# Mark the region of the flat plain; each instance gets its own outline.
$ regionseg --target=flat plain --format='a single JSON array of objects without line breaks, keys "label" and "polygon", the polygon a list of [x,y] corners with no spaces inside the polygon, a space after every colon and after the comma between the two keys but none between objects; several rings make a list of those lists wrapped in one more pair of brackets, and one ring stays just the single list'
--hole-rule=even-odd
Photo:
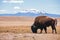
[{"label": "flat plain", "polygon": [[36,34],[34,33],[32,33],[31,28],[32,23],[33,24],[35,17],[29,17],[17,16],[19,17],[15,16],[0,16],[0,40],[60,40],[60,18],[57,18],[58,22],[57,20],[57,27],[56,25],[57,33],[56,35],[55,33],[53,34],[50,32],[52,31],[51,27],[48,27],[47,29],[48,33],[46,34],[45,34],[43,29],[43,33],[41,34],[40,35],[40,30],[38,29]]}]

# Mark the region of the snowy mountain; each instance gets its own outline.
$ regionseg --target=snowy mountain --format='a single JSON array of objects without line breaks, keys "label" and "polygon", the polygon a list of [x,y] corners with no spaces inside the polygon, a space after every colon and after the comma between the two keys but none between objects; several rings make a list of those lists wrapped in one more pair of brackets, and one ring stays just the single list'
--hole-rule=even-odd
[{"label": "snowy mountain", "polygon": [[46,13],[38,12],[34,10],[35,11],[22,11],[15,14],[0,14],[0,16],[33,16],[33,17],[45,15],[44,16],[56,17],[60,17],[60,15],[56,14],[52,14]]}]

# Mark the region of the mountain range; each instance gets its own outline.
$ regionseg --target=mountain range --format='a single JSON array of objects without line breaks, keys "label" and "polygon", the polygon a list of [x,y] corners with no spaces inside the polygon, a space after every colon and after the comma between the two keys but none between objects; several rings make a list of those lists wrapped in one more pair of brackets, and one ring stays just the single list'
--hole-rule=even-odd
[{"label": "mountain range", "polygon": [[44,13],[35,12],[37,13],[33,12],[25,12],[27,13],[21,12],[19,12],[15,14],[0,14],[0,16],[34,16],[32,17],[41,16],[43,15],[44,16],[56,17],[60,17],[60,15],[56,14],[52,14],[46,13],[42,14]]}]

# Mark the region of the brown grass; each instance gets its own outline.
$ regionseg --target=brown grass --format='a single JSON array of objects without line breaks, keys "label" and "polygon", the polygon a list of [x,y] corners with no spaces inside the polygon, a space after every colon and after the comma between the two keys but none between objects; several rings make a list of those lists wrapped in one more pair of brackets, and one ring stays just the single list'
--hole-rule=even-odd
[{"label": "brown grass", "polygon": [[49,27],[47,28],[48,32],[47,34],[44,33],[44,29],[43,32],[42,34],[39,34],[40,32],[39,28],[37,31],[37,34],[32,33],[31,28],[32,23],[33,25],[34,19],[33,17],[15,17],[17,16],[12,17],[8,16],[10,17],[2,17],[4,16],[0,17],[0,40],[60,40],[60,18],[56,18],[58,19],[58,24],[56,28],[57,28],[57,34],[52,34],[51,31],[52,33],[51,27]]},{"label": "brown grass", "polygon": [[30,27],[26,26],[12,26],[8,27],[9,26],[5,27],[0,27],[0,33],[3,32],[7,32],[18,33],[31,33],[31,31]]},{"label": "brown grass", "polygon": [[[8,32],[11,33],[32,33],[31,28],[30,26],[13,26],[7,27],[9,26],[5,27],[0,27],[0,33],[4,33],[2,32],[6,33]],[[52,30],[50,26],[49,28],[47,28],[48,35],[49,34],[53,33],[52,32]],[[57,29],[57,34],[60,34],[60,27],[56,27]],[[40,30],[38,28],[37,33],[40,33]],[[46,33],[44,31],[43,29],[43,33]]]},{"label": "brown grass", "polygon": [[[11,16],[6,17],[2,17],[4,16],[0,17],[0,33],[5,32],[20,33],[32,33],[31,30],[31,25],[32,25],[34,21],[34,17],[19,17],[21,16],[17,17],[16,16],[10,17]],[[59,26],[60,22],[60,20],[59,22],[60,18],[57,18],[58,22],[58,24],[56,28],[57,28],[57,33],[60,34],[60,24]],[[52,31],[51,27],[48,27],[47,29],[48,33],[51,33]],[[37,30],[38,34],[40,31],[41,30]],[[44,34],[44,31],[43,32]]]}]

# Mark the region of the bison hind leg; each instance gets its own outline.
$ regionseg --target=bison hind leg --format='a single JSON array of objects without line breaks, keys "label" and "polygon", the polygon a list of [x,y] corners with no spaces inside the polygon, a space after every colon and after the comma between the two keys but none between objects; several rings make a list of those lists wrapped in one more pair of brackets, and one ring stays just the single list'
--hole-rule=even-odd
[{"label": "bison hind leg", "polygon": [[55,33],[57,33],[55,25],[50,27],[52,27],[52,32],[53,34],[55,30]]},{"label": "bison hind leg", "polygon": [[56,35],[57,34],[56,27],[54,27],[55,31]]}]

